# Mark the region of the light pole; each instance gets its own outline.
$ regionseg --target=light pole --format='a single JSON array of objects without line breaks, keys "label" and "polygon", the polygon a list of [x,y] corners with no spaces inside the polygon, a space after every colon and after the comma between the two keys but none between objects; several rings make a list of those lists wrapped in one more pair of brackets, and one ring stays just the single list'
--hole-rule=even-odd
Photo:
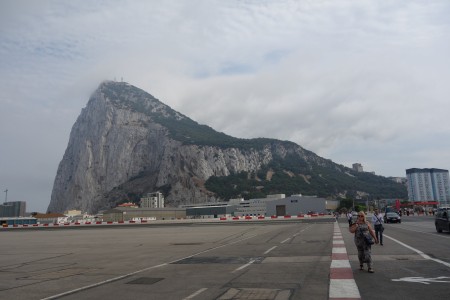
[{"label": "light pole", "polygon": [[8,189],[7,189],[3,192],[5,192],[5,204],[7,201],[7,197]]}]

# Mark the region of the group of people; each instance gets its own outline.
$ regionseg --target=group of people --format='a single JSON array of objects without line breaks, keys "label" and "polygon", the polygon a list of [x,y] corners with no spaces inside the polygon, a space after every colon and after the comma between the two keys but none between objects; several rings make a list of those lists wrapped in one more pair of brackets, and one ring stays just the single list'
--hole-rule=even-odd
[{"label": "group of people", "polygon": [[[366,214],[362,211],[358,212],[357,219],[354,223],[352,214],[350,214],[349,221],[349,228],[350,232],[354,234],[354,241],[358,251],[358,257],[360,265],[360,270],[364,270],[364,263],[366,263],[368,268],[368,273],[374,273],[372,257],[371,256],[371,247],[373,243],[383,245],[383,233],[384,229],[383,222],[383,215],[376,209],[373,214],[372,218],[370,223],[366,218]],[[372,228],[371,222],[374,226]]]}]

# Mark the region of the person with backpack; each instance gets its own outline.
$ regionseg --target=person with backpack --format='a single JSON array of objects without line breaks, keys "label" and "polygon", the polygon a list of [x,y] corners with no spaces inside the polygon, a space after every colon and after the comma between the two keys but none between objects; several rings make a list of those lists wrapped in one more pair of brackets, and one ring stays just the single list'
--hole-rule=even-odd
[{"label": "person with backpack", "polygon": [[379,241],[380,245],[383,246],[383,234],[384,228],[383,223],[383,215],[378,211],[380,210],[376,209],[375,210],[372,217],[372,224],[374,225],[375,233],[376,236]]}]

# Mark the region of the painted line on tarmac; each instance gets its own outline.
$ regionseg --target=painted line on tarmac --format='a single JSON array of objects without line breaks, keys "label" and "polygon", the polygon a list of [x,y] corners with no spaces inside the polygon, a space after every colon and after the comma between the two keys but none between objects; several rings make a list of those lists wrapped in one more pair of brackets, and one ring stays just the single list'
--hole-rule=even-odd
[{"label": "painted line on tarmac", "polygon": [[207,290],[207,288],[203,288],[201,289],[200,289],[194,293],[185,298],[182,299],[184,300],[192,299],[203,292]]},{"label": "painted line on tarmac", "polygon": [[273,247],[264,252],[264,254],[267,254],[276,248],[277,248],[277,246],[273,246]]},{"label": "painted line on tarmac", "polygon": [[294,234],[293,235],[292,237],[288,238],[281,242],[279,243],[283,244],[291,239],[296,237],[297,236],[301,233],[310,228],[312,226],[310,225],[300,231]]},{"label": "painted line on tarmac", "polygon": [[61,297],[76,293],[85,290],[96,287],[112,282],[122,279],[126,278],[144,271],[146,271],[157,268],[167,265],[167,263],[162,264],[150,267],[137,271],[127,274],[113,278],[103,281],[90,285],[79,288],[55,295],[41,299],[42,300],[46,300],[57,299]]},{"label": "painted line on tarmac", "polygon": [[133,272],[103,281],[90,285],[82,287],[62,293],[44,298],[40,300],[50,300],[55,299],[72,294],[96,287],[109,283],[123,279],[143,272],[161,267],[189,258],[191,258],[204,253],[231,245],[235,244],[239,242],[247,240],[257,236],[257,234],[250,236],[230,243],[215,247],[196,253],[192,255],[188,256],[169,262],[149,267]]},{"label": "painted line on tarmac", "polygon": [[398,240],[387,235],[383,235],[383,236],[388,238],[395,242],[417,253],[425,259],[434,261],[448,267],[450,267],[450,263],[437,259],[433,258],[419,250],[412,247]]},{"label": "painted line on tarmac", "polygon": [[291,238],[290,237],[286,239],[281,242],[281,244],[282,244],[290,240]]},{"label": "painted line on tarmac", "polygon": [[332,255],[332,259],[330,267],[329,299],[329,300],[346,299],[361,299],[360,293],[353,276],[353,271],[351,267],[340,228],[336,221],[334,224]]},{"label": "painted line on tarmac", "polygon": [[311,227],[313,226],[310,224],[308,226],[298,232],[293,235],[293,237],[299,236],[298,235]]},{"label": "painted line on tarmac", "polygon": [[238,272],[239,271],[249,266],[255,262],[257,260],[252,260],[246,264],[241,266],[233,271],[232,273]]}]

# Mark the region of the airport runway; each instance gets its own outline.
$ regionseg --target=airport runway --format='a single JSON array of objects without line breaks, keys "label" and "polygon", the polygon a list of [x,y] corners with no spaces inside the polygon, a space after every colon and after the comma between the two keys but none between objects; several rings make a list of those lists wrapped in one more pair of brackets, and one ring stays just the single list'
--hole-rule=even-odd
[{"label": "airport runway", "polygon": [[385,234],[385,246],[374,247],[375,274],[359,271],[355,248],[345,220],[337,223],[331,218],[251,222],[228,222],[173,224],[91,228],[32,229],[0,231],[0,299],[279,299],[330,299],[330,268],[338,229],[349,259],[352,274],[361,299],[428,299],[447,298],[450,285],[450,260],[448,251],[450,244],[450,234],[435,234],[431,217],[414,217],[399,224],[387,224]]}]

